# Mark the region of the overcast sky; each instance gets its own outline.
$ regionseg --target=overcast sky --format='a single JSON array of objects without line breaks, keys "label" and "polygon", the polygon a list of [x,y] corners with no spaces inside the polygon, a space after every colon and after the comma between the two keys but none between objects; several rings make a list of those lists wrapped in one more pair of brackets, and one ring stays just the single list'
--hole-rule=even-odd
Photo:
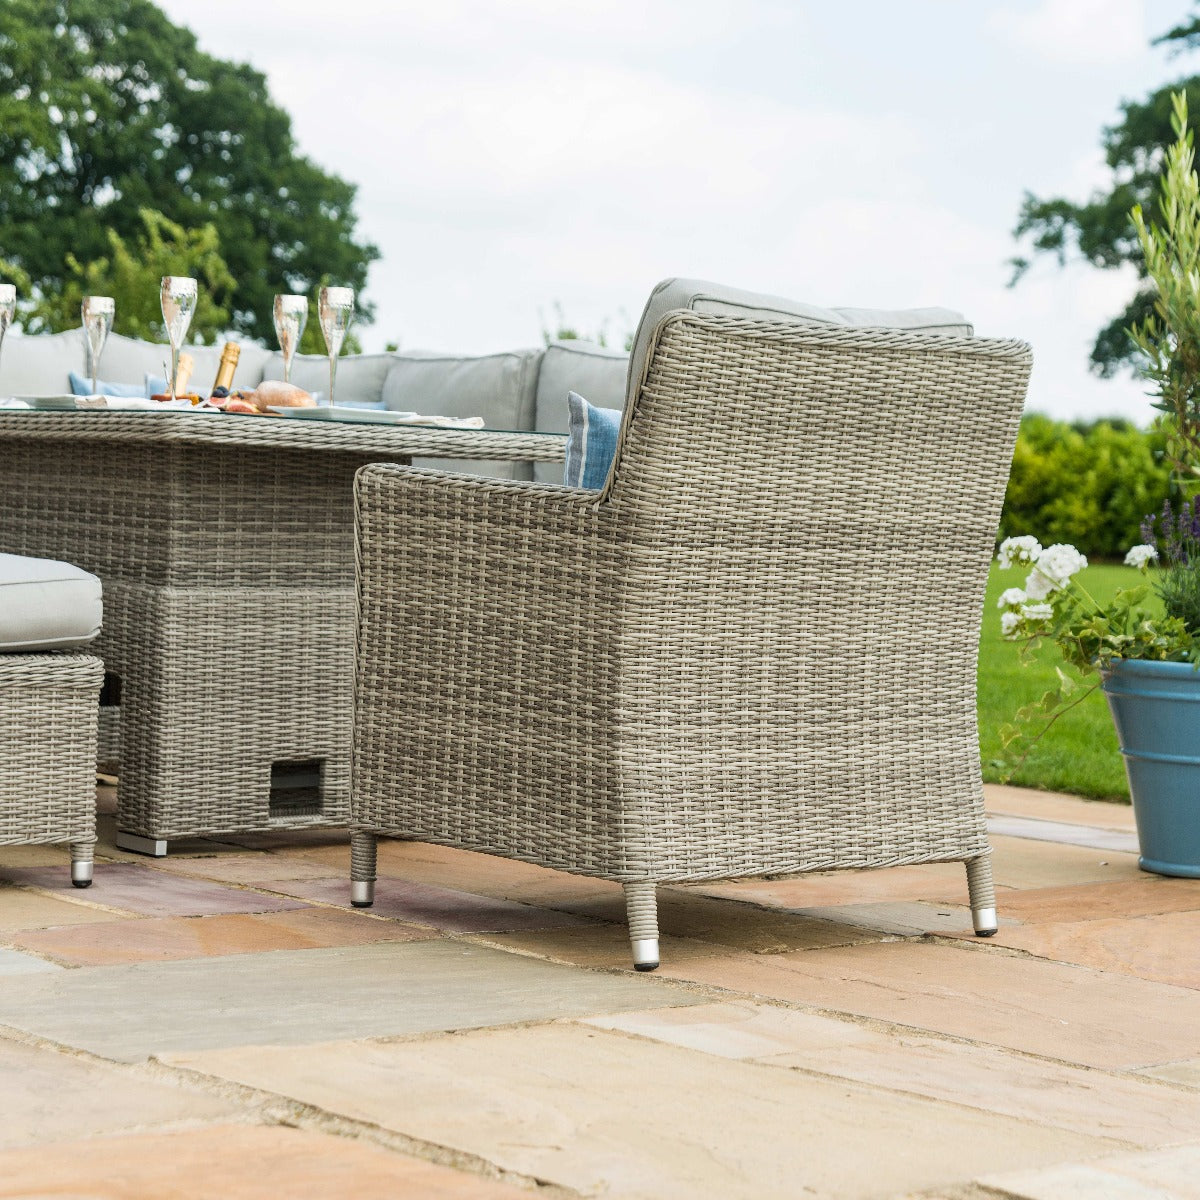
[{"label": "overcast sky", "polygon": [[568,323],[618,340],[634,326],[653,283],[669,275],[698,277],[820,304],[873,307],[948,306],[969,315],[980,334],[1025,337],[1036,351],[1029,406],[1061,416],[1152,413],[1140,381],[1099,381],[1086,370],[1092,337],[1132,291],[1130,276],[1042,262],[1014,289],[1007,288],[1012,233],[1023,191],[1083,199],[1106,179],[1100,145],[1101,128],[1118,120],[1119,105],[1200,68],[1200,54],[1174,59],[1147,42],[1186,16],[1188,0],[819,0],[286,0],[158,0],[175,21],[190,26],[209,53],[252,64],[267,75],[274,97],[292,116],[300,150],[358,186],[359,230],[383,251],[369,278],[376,324],[359,332],[365,345],[481,352],[537,344],[560,303]]}]

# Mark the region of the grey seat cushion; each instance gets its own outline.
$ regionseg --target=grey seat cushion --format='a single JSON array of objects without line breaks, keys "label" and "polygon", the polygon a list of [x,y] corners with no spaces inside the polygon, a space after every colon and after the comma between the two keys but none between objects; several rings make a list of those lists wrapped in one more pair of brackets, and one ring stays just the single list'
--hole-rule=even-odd
[{"label": "grey seat cushion", "polygon": [[653,333],[659,322],[668,312],[684,309],[702,313],[743,317],[760,320],[780,320],[811,324],[877,326],[908,329],[942,335],[972,336],[974,328],[960,313],[940,308],[889,310],[852,308],[827,308],[768,295],[754,293],[700,280],[670,278],[659,283],[651,293],[637,330],[629,363],[628,382],[630,386],[640,380]]},{"label": "grey seat cushion", "polygon": [[[538,380],[534,428],[541,432],[566,433],[568,429],[568,394],[573,391],[598,408],[623,410],[625,402],[628,355],[624,352],[602,347],[587,341],[571,339],[551,342],[543,354]],[[562,483],[563,467],[556,463],[535,463],[533,477],[542,482]]]},{"label": "grey seat cushion", "polygon": [[[83,374],[85,350],[81,330],[74,330],[51,335],[22,336],[10,333],[5,337],[0,365],[0,397],[28,395],[53,395],[70,393],[69,372],[73,370]],[[139,374],[135,382],[141,383],[143,377]]]},{"label": "grey seat cushion", "polygon": [[84,646],[95,638],[100,631],[102,619],[102,587],[99,579],[75,566],[59,561],[0,554],[0,653],[24,651],[64,650]]}]

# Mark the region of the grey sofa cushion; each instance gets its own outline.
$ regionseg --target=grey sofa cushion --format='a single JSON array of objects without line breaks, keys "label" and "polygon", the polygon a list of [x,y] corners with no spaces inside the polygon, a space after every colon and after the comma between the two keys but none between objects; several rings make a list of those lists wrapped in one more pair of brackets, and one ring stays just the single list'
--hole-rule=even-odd
[{"label": "grey sofa cushion", "polygon": [[[622,410],[625,402],[628,354],[581,340],[552,341],[543,354],[537,385],[534,429],[544,432],[566,433],[568,429],[568,393],[574,391],[595,407]],[[561,483],[563,478],[562,465],[555,463],[535,463],[532,476],[542,482]]]},{"label": "grey sofa cushion", "polygon": [[[392,365],[393,356],[389,353],[348,355],[338,359],[336,383],[336,398],[339,404],[351,406],[378,405],[382,398],[384,382]],[[297,355],[293,361],[291,376],[292,383],[310,392],[327,398],[329,390],[329,358],[323,355]],[[263,376],[266,380],[283,380],[283,356],[276,351],[268,356]]]},{"label": "grey sofa cushion", "polygon": [[[83,373],[85,350],[81,329],[50,335],[24,336],[10,332],[5,338],[0,361],[0,396],[69,394],[69,372],[73,370]],[[132,382],[142,382],[140,375]]]},{"label": "grey sofa cushion", "polygon": [[639,323],[629,364],[628,381],[630,386],[640,380],[653,333],[659,322],[669,312],[678,309],[763,320],[782,320],[810,324],[880,326],[920,330],[934,334],[972,335],[972,327],[961,314],[945,309],[881,310],[849,308],[826,308],[773,296],[748,292],[705,281],[671,278],[661,282],[653,289]]},{"label": "grey sofa cushion", "polygon": [[[383,389],[384,406],[389,410],[458,417],[482,416],[488,429],[532,431],[541,351],[533,349],[478,356],[454,356],[420,352],[394,355]],[[450,460],[420,460],[418,464],[444,470],[525,480],[532,478],[531,464]]]},{"label": "grey sofa cushion", "polygon": [[58,561],[0,554],[0,653],[23,651],[64,650],[87,645],[100,631],[102,616],[102,587],[98,578],[72,565]]},{"label": "grey sofa cushion", "polygon": [[[111,333],[106,343],[99,362],[99,377],[118,383],[132,384],[142,382],[146,374],[164,379],[169,375],[171,356],[169,344],[143,341]],[[224,344],[223,339],[215,345],[185,345],[182,350],[193,357],[194,365],[188,388],[206,395],[213,386]],[[233,387],[254,388],[261,380],[264,365],[271,353],[255,343],[242,341]]]}]

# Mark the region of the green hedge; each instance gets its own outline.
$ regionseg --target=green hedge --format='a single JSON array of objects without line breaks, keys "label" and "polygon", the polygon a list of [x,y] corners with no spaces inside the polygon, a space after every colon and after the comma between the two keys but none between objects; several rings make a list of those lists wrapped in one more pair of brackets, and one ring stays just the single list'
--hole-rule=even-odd
[{"label": "green hedge", "polygon": [[1121,560],[1129,547],[1140,542],[1139,525],[1146,514],[1160,510],[1166,498],[1176,495],[1164,457],[1164,440],[1159,430],[1145,430],[1120,419],[1067,423],[1033,413],[1022,420],[1006,494],[999,538],[1031,533],[1045,545],[1061,542],[1073,544],[1091,559]]}]

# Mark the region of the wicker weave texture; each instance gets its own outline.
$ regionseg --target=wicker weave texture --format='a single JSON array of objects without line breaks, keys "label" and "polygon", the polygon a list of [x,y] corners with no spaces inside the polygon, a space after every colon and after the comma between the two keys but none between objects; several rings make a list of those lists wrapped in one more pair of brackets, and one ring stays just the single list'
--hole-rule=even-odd
[{"label": "wicker weave texture", "polygon": [[[0,413],[0,474],[9,503],[0,541],[8,551],[69,560],[102,577],[105,590],[105,624],[95,650],[121,682],[121,707],[104,711],[101,760],[121,759],[118,820],[121,830],[157,839],[345,823],[348,817],[354,609],[353,476],[364,463],[416,453],[471,459],[562,457],[563,439],[554,437],[177,414]],[[272,764],[315,764],[320,773],[320,805],[272,802]]]},{"label": "wicker weave texture", "polygon": [[666,318],[626,416],[614,472],[604,493],[441,477],[377,465],[358,474],[359,600],[353,818],[364,830],[455,845],[623,881],[691,879],[976,858],[986,854],[975,710],[976,653],[984,585],[1031,358],[1023,342],[932,337],[880,330],[834,330],[678,313]]},{"label": "wicker weave texture", "polygon": [[99,659],[83,654],[0,655],[0,845],[71,842],[81,851],[95,840],[95,764],[97,728],[97,703],[104,669]]}]

